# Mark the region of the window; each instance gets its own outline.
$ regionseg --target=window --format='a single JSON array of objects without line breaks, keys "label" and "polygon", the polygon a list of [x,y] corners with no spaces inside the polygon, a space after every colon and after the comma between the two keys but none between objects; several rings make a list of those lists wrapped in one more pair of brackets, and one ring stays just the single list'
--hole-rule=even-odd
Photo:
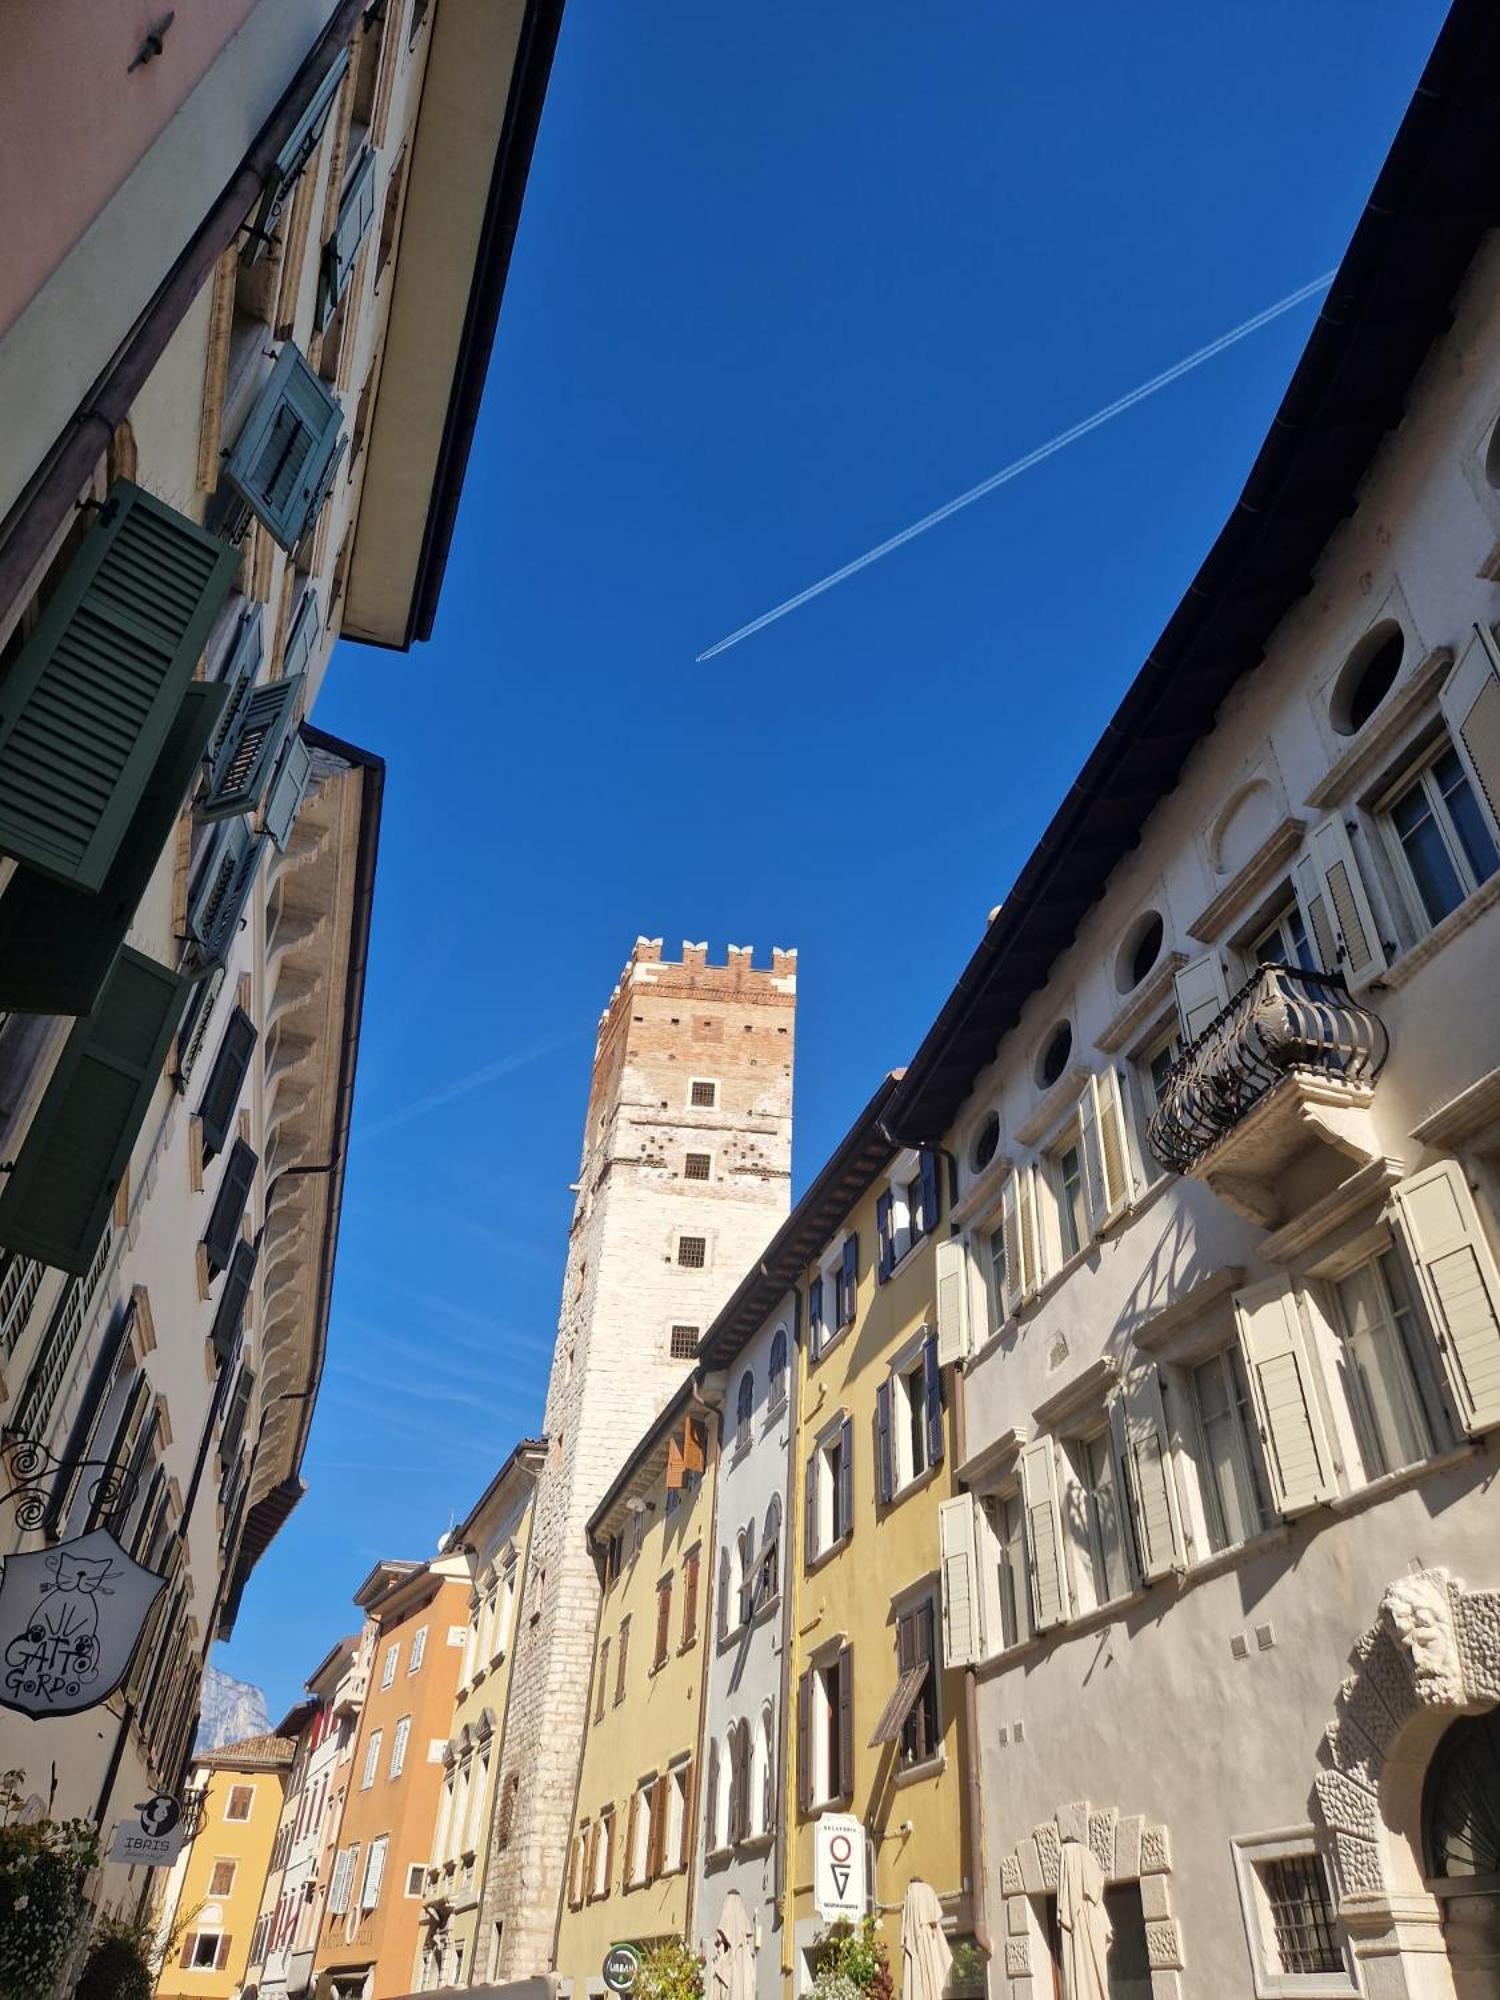
[{"label": "window", "polygon": [[1289,1856],[1260,1864],[1259,1872],[1267,1902],[1278,1966],[1281,1973],[1304,1974],[1341,1971],[1343,1967],[1322,1860],[1315,1854]]},{"label": "window", "polygon": [[1233,1851],[1241,1907],[1250,1947],[1255,1993],[1262,2000],[1288,2000],[1301,1992],[1324,1996],[1357,1994],[1340,1933],[1325,1865],[1310,1831],[1234,1840]]},{"label": "window", "polygon": [[984,1118],[970,1149],[971,1167],[976,1174],[982,1172],[994,1158],[999,1146],[1000,1132],[1000,1122],[997,1112],[991,1111]]},{"label": "window", "polygon": [[593,1843],[589,1887],[590,1897],[598,1898],[608,1894],[612,1877],[614,1838],[614,1807],[608,1806],[602,1810],[596,1825]]},{"label": "window", "polygon": [[664,1831],[664,1872],[673,1873],[686,1867],[688,1860],[686,1834],[691,1775],[691,1763],[685,1763],[674,1768],[668,1775],[666,1798],[666,1823]]},{"label": "window", "polygon": [[1244,1541],[1260,1531],[1269,1515],[1252,1444],[1253,1419],[1243,1369],[1237,1349],[1226,1349],[1191,1370],[1190,1387],[1202,1443],[1201,1480],[1209,1540],[1215,1552]]},{"label": "window", "polygon": [[1333,970],[1337,968],[1320,968],[1299,905],[1292,899],[1281,911],[1253,940],[1246,949],[1245,956],[1251,968],[1264,964],[1278,964],[1306,971]]},{"label": "window", "polygon": [[931,1598],[899,1617],[897,1623],[898,1672],[904,1681],[908,1675],[916,1676],[916,1689],[901,1725],[899,1759],[903,1769],[922,1764],[937,1756],[941,1749],[941,1726],[939,1710],[939,1670],[936,1647],[935,1606]]},{"label": "window", "polygon": [[1147,1120],[1159,1106],[1168,1076],[1183,1050],[1178,1030],[1174,1025],[1146,1047],[1136,1061],[1137,1074],[1141,1081],[1145,1115]]},{"label": "window", "polygon": [[367,1912],[377,1907],[381,1890],[388,1846],[388,1836],[382,1835],[371,1841],[367,1854],[359,1902],[360,1912]]},{"label": "window", "polygon": [[679,1650],[686,1650],[695,1642],[697,1633],[697,1615],[701,1561],[700,1549],[695,1546],[683,1559],[683,1592],[682,1625]]},{"label": "window", "polygon": [[376,1729],[369,1739],[366,1758],[361,1778],[360,1789],[368,1789],[373,1785],[378,1768],[383,1738],[383,1731]]},{"label": "window", "polygon": [[397,1669],[400,1646],[398,1641],[389,1646],[384,1657],[380,1687],[385,1690],[392,1685]]},{"label": "window", "polygon": [[410,1715],[399,1718],[395,1730],[389,1768],[389,1777],[394,1780],[401,1775],[404,1765],[411,1724]]},{"label": "window", "polygon": [[[937,1154],[926,1150],[899,1163],[889,1188],[877,1198],[876,1219],[878,1246],[877,1277],[883,1283],[916,1243],[935,1228],[940,1218],[940,1196]],[[912,1174],[908,1164],[914,1157],[916,1169]]]},{"label": "window", "polygon": [[1080,1149],[1076,1140],[1064,1147],[1053,1160],[1053,1167],[1058,1206],[1059,1230],[1064,1261],[1078,1254],[1089,1240],[1089,1225]]},{"label": "window", "polygon": [[927,1335],[913,1358],[898,1366],[876,1392],[877,1493],[883,1504],[907,1488],[943,1459],[941,1386],[936,1334]]},{"label": "window", "polygon": [[841,1330],[853,1323],[856,1312],[858,1265],[858,1238],[852,1233],[845,1240],[842,1246],[838,1263],[832,1274],[835,1330]]},{"label": "window", "polygon": [[1108,1431],[1078,1442],[1072,1451],[1072,1462],[1081,1493],[1089,1573],[1095,1604],[1104,1604],[1123,1594],[1129,1588],[1114,1462]]},{"label": "window", "polygon": [[642,1885],[647,1879],[653,1815],[652,1810],[655,1781],[649,1778],[637,1787],[632,1795],[627,1834],[626,1880],[629,1887]]},{"label": "window", "polygon": [[655,1641],[651,1671],[657,1672],[666,1664],[670,1649],[670,1629],[673,1582],[673,1577],[669,1574],[660,1580],[657,1587],[657,1615]]},{"label": "window", "polygon": [[619,1705],[625,1696],[627,1659],[631,1620],[628,1614],[621,1621],[619,1629],[616,1680],[614,1694],[614,1704]]},{"label": "window", "polygon": [[414,1675],[420,1671],[424,1659],[427,1636],[427,1627],[418,1629],[414,1636],[407,1670],[409,1675]]},{"label": "window", "polygon": [[328,1896],[328,1909],[330,1916],[343,1915],[348,1909],[351,1890],[352,1877],[358,1850],[357,1843],[340,1851],[336,1858]]},{"label": "window", "polygon": [[799,1809],[805,1813],[850,1796],[853,1788],[853,1694],[852,1649],[846,1646],[832,1659],[807,1671],[799,1682]]},{"label": "window", "polygon": [[788,1342],[785,1328],[778,1327],[772,1341],[768,1377],[768,1411],[778,1411],[785,1406],[787,1393]]},{"label": "window", "polygon": [[1420,908],[1430,926],[1438,924],[1500,866],[1494,839],[1456,751],[1446,740],[1436,756],[1391,801],[1386,812]]},{"label": "window", "polygon": [[1330,719],[1335,730],[1344,737],[1356,734],[1384,700],[1394,684],[1404,656],[1405,642],[1400,626],[1391,621],[1384,621],[1360,641],[1337,679],[1330,702]]},{"label": "window", "polygon": [[232,1859],[216,1859],[211,1874],[208,1892],[209,1896],[215,1898],[228,1897],[232,1892],[238,1864]]},{"label": "window", "polygon": [[224,1815],[226,1821],[247,1821],[250,1817],[254,1794],[253,1787],[249,1785],[232,1785],[228,1793]]},{"label": "window", "polygon": [[693,1079],[690,1085],[690,1105],[699,1108],[715,1108],[717,1103],[717,1083],[711,1080]]},{"label": "window", "polygon": [[424,1868],[421,1861],[408,1866],[404,1893],[407,1899],[416,1899],[422,1895],[424,1880]]},{"label": "window", "polygon": [[701,1328],[695,1325],[675,1324],[671,1327],[669,1349],[671,1358],[685,1360],[696,1358]]},{"label": "window", "polygon": [[1353,1381],[1356,1416],[1368,1477],[1375,1478],[1425,1457],[1431,1449],[1431,1435],[1416,1387],[1411,1360],[1415,1313],[1405,1273],[1395,1252],[1388,1249],[1357,1268],[1336,1284],[1341,1331]]},{"label": "window", "polygon": [[806,1506],[807,1559],[809,1563],[838,1545],[851,1532],[853,1524],[852,1483],[852,1421],[846,1416],[823,1440],[808,1460]]},{"label": "window", "polygon": [[1123,994],[1131,992],[1145,980],[1159,958],[1164,940],[1164,923],[1159,913],[1151,911],[1140,918],[1133,927],[1120,951],[1116,964],[1116,983],[1118,991]]},{"label": "window", "polygon": [[991,1330],[1002,1327],[1008,1315],[1006,1300],[1007,1255],[1004,1227],[998,1223],[984,1238],[984,1272],[987,1289]]},{"label": "window", "polygon": [[779,1594],[780,1550],[780,1538],[782,1521],[782,1506],[780,1496],[773,1494],[767,1508],[763,1530],[762,1545],[757,1562],[757,1574],[755,1603],[757,1610],[774,1601]]},{"label": "window", "polygon": [[690,1152],[685,1155],[683,1173],[685,1179],[706,1182],[711,1178],[711,1155],[700,1152]]},{"label": "window", "polygon": [[1062,1022],[1055,1027],[1045,1043],[1037,1061],[1036,1080],[1040,1088],[1047,1089],[1060,1080],[1067,1066],[1072,1050],[1073,1038],[1070,1023]]},{"label": "window", "polygon": [[762,1834],[772,1833],[776,1826],[775,1756],[776,1739],[773,1705],[768,1701],[763,1708],[755,1755],[756,1797],[756,1815],[755,1830]]},{"label": "window", "polygon": [[677,1245],[677,1263],[682,1268],[701,1269],[706,1266],[706,1238],[699,1236],[680,1236]]},{"label": "window", "polygon": [[737,1623],[740,1628],[749,1623],[753,1612],[756,1574],[756,1551],[753,1546],[752,1529],[743,1529],[736,1535],[734,1572],[737,1609]]},{"label": "window", "polygon": [[1018,1491],[987,1495],[983,1504],[993,1543],[1000,1622],[1001,1649],[1009,1648],[1032,1636],[1022,1502]]},{"label": "window", "polygon": [[610,1642],[609,1636],[605,1636],[601,1642],[596,1669],[594,1719],[595,1724],[602,1722],[607,1694]]},{"label": "window", "polygon": [[198,1970],[213,1970],[218,1965],[220,1944],[228,1941],[215,1932],[202,1932],[191,1935],[185,1942],[181,1961],[185,1969]]},{"label": "window", "polygon": [[741,1378],[737,1394],[735,1449],[747,1447],[750,1441],[754,1401],[754,1375],[748,1369]]}]

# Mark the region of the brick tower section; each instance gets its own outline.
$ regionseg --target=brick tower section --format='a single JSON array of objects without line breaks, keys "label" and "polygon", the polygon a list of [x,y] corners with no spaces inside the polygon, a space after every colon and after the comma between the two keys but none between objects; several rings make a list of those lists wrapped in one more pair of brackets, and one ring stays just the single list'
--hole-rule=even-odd
[{"label": "brick tower section", "polygon": [[680,1386],[692,1364],[684,1329],[705,1330],[788,1212],[797,954],[776,949],[769,970],[753,966],[751,949],[729,947],[727,965],[709,965],[706,945],[684,945],[681,964],[663,961],[661,940],[640,939],[600,1021],[546,1411],[547,1463],[539,1483],[517,1638],[473,1978],[500,1983],[550,1970],[589,1687],[599,1591],[585,1525],[635,1444]]}]

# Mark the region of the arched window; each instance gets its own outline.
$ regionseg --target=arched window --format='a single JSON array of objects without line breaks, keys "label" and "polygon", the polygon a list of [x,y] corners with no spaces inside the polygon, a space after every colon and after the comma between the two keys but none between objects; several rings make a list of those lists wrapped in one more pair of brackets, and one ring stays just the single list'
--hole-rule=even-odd
[{"label": "arched window", "polygon": [[736,1444],[742,1446],[748,1443],[753,1412],[754,1392],[753,1372],[747,1370],[741,1379],[738,1390],[736,1416]]},{"label": "arched window", "polygon": [[779,1594],[779,1549],[782,1518],[782,1509],[779,1495],[773,1495],[766,1512],[763,1534],[762,1575],[759,1596],[760,1604],[772,1602]]},{"label": "arched window", "polygon": [[785,1404],[787,1389],[788,1342],[785,1327],[778,1327],[774,1336],[771,1348],[769,1370],[768,1398],[770,1409],[779,1409]]},{"label": "arched window", "polygon": [[736,1838],[735,1815],[737,1795],[735,1781],[738,1735],[737,1728],[732,1724],[726,1733],[719,1769],[719,1795],[716,1813],[716,1832],[719,1846],[731,1845]]},{"label": "arched window", "polygon": [[1428,1877],[1443,1879],[1500,1875],[1500,1708],[1456,1721],[1446,1732],[1433,1755],[1424,1784],[1422,1804],[1423,1838]]}]

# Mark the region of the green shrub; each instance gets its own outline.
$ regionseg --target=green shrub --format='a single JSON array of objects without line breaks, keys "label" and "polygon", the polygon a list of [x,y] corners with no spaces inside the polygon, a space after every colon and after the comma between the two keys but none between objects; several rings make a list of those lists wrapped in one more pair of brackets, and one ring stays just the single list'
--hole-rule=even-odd
[{"label": "green shrub", "polygon": [[701,2000],[704,1993],[704,1957],[679,1939],[671,1938],[644,1947],[641,1970],[636,1989],[639,2000]]}]

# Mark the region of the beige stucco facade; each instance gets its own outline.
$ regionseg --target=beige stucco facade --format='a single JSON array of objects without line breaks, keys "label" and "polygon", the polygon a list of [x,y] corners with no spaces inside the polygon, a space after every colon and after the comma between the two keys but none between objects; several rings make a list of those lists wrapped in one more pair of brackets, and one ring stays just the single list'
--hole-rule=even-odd
[{"label": "beige stucco facade", "polygon": [[285,1788],[295,1746],[289,1738],[261,1737],[230,1745],[195,1762],[189,1787],[197,1795],[198,1828],[165,1878],[158,1914],[158,1937],[166,1948],[156,1987],[159,2000],[227,2000],[240,1990],[252,1952],[252,1936],[279,1826]]}]

